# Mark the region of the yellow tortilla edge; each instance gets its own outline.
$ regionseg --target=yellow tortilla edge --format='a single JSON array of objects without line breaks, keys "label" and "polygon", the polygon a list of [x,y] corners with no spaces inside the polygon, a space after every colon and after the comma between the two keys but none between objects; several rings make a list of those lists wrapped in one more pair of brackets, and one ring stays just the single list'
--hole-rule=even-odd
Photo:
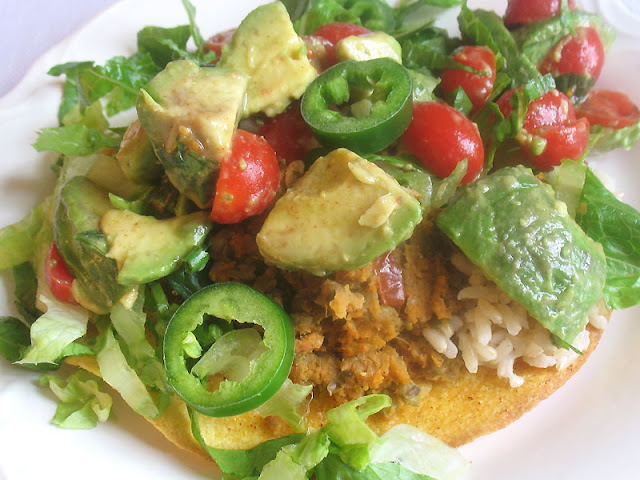
[{"label": "yellow tortilla edge", "polygon": [[[560,371],[552,367],[543,369],[520,364],[516,370],[524,379],[524,384],[516,388],[511,388],[507,379],[497,377],[495,370],[481,368],[474,374],[464,371],[455,378],[433,382],[422,397],[419,406],[403,404],[368,418],[368,424],[376,433],[381,434],[397,424],[410,424],[438,438],[453,447],[461,446],[477,438],[504,428],[521,417],[567,382],[584,364],[599,342],[604,331],[590,328],[590,344],[587,350],[565,369]],[[280,419],[264,418],[253,411],[239,416],[215,418],[199,415],[200,428],[204,439],[210,447],[229,449],[247,449],[271,439],[293,433]],[[193,436],[186,406],[180,398],[174,395],[167,409],[156,419],[146,419],[175,445],[205,458],[210,458]],[[326,411],[336,406],[335,400],[327,394],[314,396],[306,417],[307,429],[314,430],[324,425]],[[65,362],[100,376],[100,371],[94,357],[68,357]]]}]

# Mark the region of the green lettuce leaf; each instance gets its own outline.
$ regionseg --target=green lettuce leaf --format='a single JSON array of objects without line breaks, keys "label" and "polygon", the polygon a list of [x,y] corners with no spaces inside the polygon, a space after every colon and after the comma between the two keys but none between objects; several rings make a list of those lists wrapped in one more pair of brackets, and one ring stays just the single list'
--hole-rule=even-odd
[{"label": "green lettuce leaf", "polygon": [[335,454],[329,454],[325,460],[319,465],[315,471],[315,476],[317,480],[420,480],[435,480],[433,477],[413,472],[405,468],[401,464],[391,462],[387,463],[369,464],[365,469],[361,470],[356,469],[343,462],[339,456]]},{"label": "green lettuce leaf", "polygon": [[331,443],[326,432],[321,429],[306,436],[297,444],[287,446],[281,449],[273,460],[264,466],[259,477],[260,480],[279,480],[283,478],[290,480],[304,480],[308,477],[308,472],[312,471],[325,460],[329,453]]},{"label": "green lettuce leaf", "polygon": [[47,151],[53,151],[65,155],[86,156],[105,148],[117,148],[120,144],[121,136],[103,132],[95,128],[91,128],[81,124],[74,124],[60,127],[45,128],[39,131],[37,140],[33,145],[38,152]]},{"label": "green lettuce leaf", "polygon": [[125,343],[128,361],[144,384],[164,391],[169,390],[163,365],[155,350],[147,339],[145,326],[147,318],[143,310],[144,300],[144,289],[140,289],[133,307],[128,310],[120,301],[113,307],[110,314],[111,322],[120,339]]},{"label": "green lettuce leaf", "polygon": [[53,375],[43,375],[39,381],[41,386],[48,386],[58,399],[59,403],[52,423],[63,428],[76,429],[83,429],[94,428],[98,422],[105,422],[109,417],[112,405],[112,397],[100,389],[102,382],[100,378],[84,370],[78,370],[65,380]]},{"label": "green lettuce leaf", "polygon": [[309,35],[322,25],[335,22],[345,22],[363,26],[372,31],[381,31],[390,32],[395,26],[396,22],[394,9],[384,0],[311,0],[309,8],[300,17],[296,25],[299,35]]},{"label": "green lettuce leaf", "polygon": [[609,128],[598,125],[592,125],[590,128],[590,133],[588,151],[597,154],[605,153],[618,148],[629,150],[634,147],[640,138],[640,120],[635,124],[630,126],[617,129]]},{"label": "green lettuce leaf", "polygon": [[30,262],[26,262],[13,267],[13,274],[15,286],[14,297],[15,295],[15,304],[18,311],[26,322],[30,325],[43,313],[36,307],[37,287],[37,278],[33,268]]},{"label": "green lettuce leaf", "polygon": [[447,9],[462,4],[462,0],[417,0],[410,2],[400,2],[395,11],[396,15],[396,28],[390,33],[397,38],[419,32],[431,26],[435,20]]},{"label": "green lettuce leaf", "polygon": [[459,28],[464,38],[476,45],[483,45],[489,47],[496,55],[498,70],[503,71],[512,79],[512,88],[525,84],[541,75],[528,57],[522,53],[508,29],[503,24],[502,20],[495,12],[483,10],[472,10],[463,4],[458,20]]},{"label": "green lettuce leaf", "polygon": [[35,251],[37,248],[37,235],[40,230],[44,228],[50,228],[50,222],[49,220],[54,203],[53,197],[49,197],[41,204],[35,208],[22,220],[18,222],[0,229],[0,270],[5,270],[24,263],[33,259]]},{"label": "green lettuce leaf", "polygon": [[167,28],[152,26],[145,27],[137,33],[137,43],[139,51],[148,53],[156,65],[160,68],[164,68],[169,62],[180,58],[179,51],[186,51],[187,43],[191,36],[191,30],[189,25],[175,26],[177,27]]},{"label": "green lettuce leaf", "polygon": [[271,416],[278,416],[284,419],[292,429],[299,432],[304,431],[305,427],[304,417],[300,413],[301,410],[307,410],[309,403],[309,396],[313,389],[313,385],[301,385],[293,383],[288,377],[275,395],[256,409],[257,413],[264,417]]},{"label": "green lettuce leaf", "polygon": [[586,174],[588,167],[583,163],[565,159],[561,164],[550,171],[544,174],[546,180],[553,188],[557,199],[565,203],[570,216],[574,218],[579,207],[585,181]]},{"label": "green lettuce leaf", "polygon": [[5,359],[12,363],[16,362],[22,358],[24,352],[30,344],[29,327],[20,320],[14,317],[0,317],[0,352]]},{"label": "green lettuce leaf", "polygon": [[98,352],[96,357],[101,374],[105,382],[118,391],[124,400],[138,413],[146,417],[155,418],[161,412],[134,369],[130,367],[122,350],[114,335],[112,328],[108,326],[100,335]]},{"label": "green lettuce leaf", "polygon": [[31,344],[18,364],[30,365],[43,364],[57,364],[64,355],[65,348],[87,333],[88,313],[84,308],[68,304],[60,301],[48,293],[40,293],[39,301],[46,306],[46,312],[33,323],[30,330]]},{"label": "green lettuce leaf", "polygon": [[439,480],[454,480],[460,478],[468,471],[470,464],[459,452],[436,438],[414,427],[407,425],[396,425],[380,437],[371,450],[371,463],[375,465],[399,464],[408,470],[420,474],[433,476]]},{"label": "green lettuce leaf", "polygon": [[134,106],[136,101],[139,89],[155,76],[160,70],[148,53],[138,53],[130,57],[117,56],[110,59],[102,66],[95,66],[86,69],[79,73],[77,80],[80,94],[81,105],[87,106],[102,98],[106,98],[106,114],[111,116]]},{"label": "green lettuce leaf", "polygon": [[537,64],[541,63],[561,39],[573,33],[578,26],[591,26],[596,28],[603,43],[605,50],[609,48],[615,37],[615,30],[604,23],[598,14],[566,9],[559,15],[521,27],[512,33],[515,38],[522,52],[529,57],[531,61]]},{"label": "green lettuce leaf", "polygon": [[640,304],[640,213],[632,207],[618,200],[602,183],[592,171],[588,169],[582,194],[581,203],[575,219],[587,235],[602,245],[607,261],[607,276],[603,294],[608,308],[621,309]]},{"label": "green lettuce leaf", "polygon": [[231,450],[219,449],[208,446],[201,433],[198,418],[198,413],[194,410],[187,407],[191,423],[191,430],[193,435],[196,440],[216,463],[224,475],[245,478],[256,478],[263,469],[265,465],[275,459],[276,455],[280,450],[288,445],[295,444],[305,437],[303,434],[295,434],[264,442],[251,449],[245,450]]}]

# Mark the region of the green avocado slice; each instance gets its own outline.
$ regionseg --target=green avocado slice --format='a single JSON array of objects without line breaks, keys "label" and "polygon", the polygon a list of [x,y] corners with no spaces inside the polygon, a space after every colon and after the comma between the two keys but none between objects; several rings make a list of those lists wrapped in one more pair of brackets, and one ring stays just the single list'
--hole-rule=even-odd
[{"label": "green avocado slice", "polygon": [[333,272],[361,268],[410,237],[415,227],[422,219],[422,210],[419,202],[393,178],[376,165],[345,149],[338,149],[316,160],[306,174],[278,200],[265,221],[257,237],[258,248],[266,260],[283,269],[296,270],[301,269],[320,276]]},{"label": "green avocado slice", "polygon": [[116,260],[118,267],[117,281],[123,285],[135,285],[147,283],[166,276],[174,271],[185,256],[194,248],[202,244],[211,226],[207,212],[198,212],[162,220],[149,216],[142,216],[130,211],[111,209],[103,215],[100,227],[106,235],[110,245],[107,257]]},{"label": "green avocado slice", "polygon": [[587,236],[567,212],[566,205],[556,199],[552,188],[535,177],[530,169],[519,166],[502,169],[472,184],[438,216],[437,224],[461,249],[468,258],[482,269],[485,275],[516,301],[520,302],[543,326],[566,343],[571,344],[586,325],[588,312],[602,296],[607,267],[602,247]]}]

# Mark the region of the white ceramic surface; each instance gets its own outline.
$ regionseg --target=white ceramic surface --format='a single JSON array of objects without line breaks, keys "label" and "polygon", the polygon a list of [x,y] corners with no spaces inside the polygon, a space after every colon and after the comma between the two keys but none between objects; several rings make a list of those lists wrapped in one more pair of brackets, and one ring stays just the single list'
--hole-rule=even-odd
[{"label": "white ceramic surface", "polygon": [[[608,479],[637,479],[640,471],[640,414],[638,407],[640,396],[640,366],[636,353],[640,344],[639,307],[615,314],[600,346],[581,371],[563,388],[508,428],[475,441],[460,450],[473,464],[469,478],[473,480]],[[195,457],[177,450],[143,420],[129,411],[120,401],[115,404],[115,419],[90,431],[67,431],[49,425],[56,406],[53,398],[36,385],[37,375],[0,362],[0,480],[64,479],[71,478],[111,479],[153,478],[157,480],[217,478],[215,468]],[[49,167],[53,160],[52,155],[36,153],[30,146],[35,140],[38,128],[56,125],[56,111],[60,93],[60,81],[46,76],[46,71],[53,65],[67,61],[92,59],[101,62],[114,55],[133,53],[136,31],[148,24],[170,26],[187,22],[179,0],[124,0],[107,10],[77,33],[51,50],[35,64],[19,86],[0,101],[0,226],[19,220],[50,192],[53,180]],[[640,105],[640,47],[634,34],[640,31],[640,21],[628,28],[629,16],[616,19],[612,8],[606,12],[609,21],[626,25],[609,54],[598,87],[624,90]],[[594,161],[595,166],[611,175],[628,203],[640,208],[640,146],[628,152],[616,151]],[[201,0],[194,2],[198,9],[198,21],[205,36],[235,26],[259,0]],[[5,273],[0,277],[0,315],[14,314],[11,277]],[[468,5],[504,9],[504,1],[470,1]]]}]

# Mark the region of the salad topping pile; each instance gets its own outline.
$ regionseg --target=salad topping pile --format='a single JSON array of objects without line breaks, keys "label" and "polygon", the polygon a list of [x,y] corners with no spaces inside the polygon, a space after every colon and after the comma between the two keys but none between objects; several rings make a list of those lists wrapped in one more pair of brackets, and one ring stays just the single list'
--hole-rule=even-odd
[{"label": "salad topping pile", "polygon": [[[640,136],[640,111],[623,92],[593,89],[615,34],[597,15],[579,10],[573,1],[510,0],[504,17],[457,0],[414,0],[392,7],[382,0],[284,0],[258,6],[235,28],[204,39],[196,24],[194,6],[183,0],[190,24],[169,28],[147,26],[138,33],[136,54],[104,63],[75,62],[54,66],[49,73],[65,80],[57,127],[42,129],[34,148],[58,153],[54,192],[23,220],[0,230],[0,268],[13,270],[18,318],[4,316],[0,322],[0,351],[9,362],[39,371],[57,371],[64,362],[85,367],[102,378],[80,369],[65,379],[48,372],[41,379],[62,400],[53,421],[62,427],[85,428],[107,420],[112,400],[101,387],[103,381],[119,393],[138,414],[159,419],[178,396],[186,405],[193,437],[229,478],[455,478],[468,464],[443,443],[406,424],[379,436],[364,422],[370,415],[400,404],[420,405],[430,383],[472,368],[462,343],[480,342],[490,362],[500,353],[476,324],[473,338],[456,333],[465,321],[461,292],[467,281],[451,259],[462,254],[520,308],[553,347],[580,354],[590,315],[640,304],[640,213],[616,198],[589,167],[586,156],[633,145]],[[200,418],[237,416],[251,411],[278,419],[279,430],[290,434],[244,451],[209,446],[200,428]],[[305,435],[306,412],[314,395],[334,402],[321,427]],[[436,26],[437,12],[458,7],[459,37]],[[127,126],[115,125],[116,113],[136,112]],[[518,386],[511,372],[496,372]]]}]

